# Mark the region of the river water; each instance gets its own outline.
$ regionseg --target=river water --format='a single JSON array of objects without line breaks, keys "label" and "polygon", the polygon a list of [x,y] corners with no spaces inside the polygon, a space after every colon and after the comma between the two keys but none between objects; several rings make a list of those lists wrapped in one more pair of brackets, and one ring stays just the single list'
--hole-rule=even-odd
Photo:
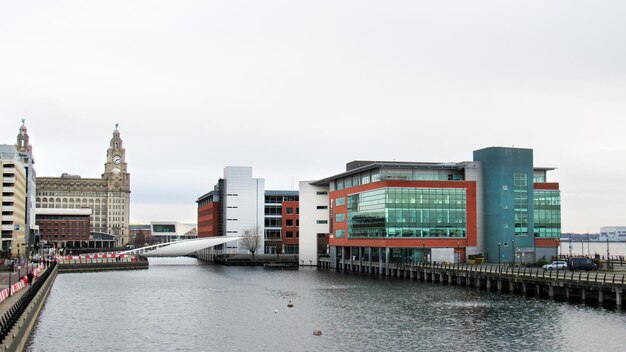
[{"label": "river water", "polygon": [[[536,351],[621,350],[626,344],[626,312],[506,294],[491,293],[474,289],[398,279],[323,271],[307,268],[294,271],[268,270],[257,267],[229,267],[204,264],[190,258],[151,259],[149,270],[59,274],[28,343],[27,351],[214,351],[491,351],[514,350]],[[313,336],[314,329],[322,330],[322,336]],[[294,308],[286,307],[290,300]]]}]

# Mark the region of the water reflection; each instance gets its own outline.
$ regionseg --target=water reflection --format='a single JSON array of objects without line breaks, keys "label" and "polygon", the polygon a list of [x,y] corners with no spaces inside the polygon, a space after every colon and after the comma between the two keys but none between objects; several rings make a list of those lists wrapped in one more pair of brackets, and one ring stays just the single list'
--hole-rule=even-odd
[{"label": "water reflection", "polygon": [[[626,313],[545,300],[487,293],[475,290],[428,283],[303,269],[296,271],[272,271],[251,267],[227,267],[201,264],[191,258],[151,260],[150,270],[142,271],[64,274],[58,276],[28,347],[28,351],[107,350],[202,351],[219,349],[231,351],[294,351],[347,350],[370,351],[386,350],[413,351],[468,350],[472,351],[529,350],[574,350],[604,348],[620,349],[626,342]],[[322,336],[313,336],[313,331],[318,328],[324,332]],[[286,307],[289,301],[293,302],[294,308]]]}]

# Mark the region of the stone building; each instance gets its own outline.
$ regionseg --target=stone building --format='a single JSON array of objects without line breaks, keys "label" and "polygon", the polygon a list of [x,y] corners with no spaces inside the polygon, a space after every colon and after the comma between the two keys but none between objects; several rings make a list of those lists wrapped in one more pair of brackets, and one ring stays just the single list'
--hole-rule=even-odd
[{"label": "stone building", "polygon": [[117,123],[107,153],[104,171],[100,178],[83,178],[77,175],[64,174],[60,177],[37,177],[36,208],[91,208],[91,233],[103,233],[115,236],[118,247],[129,244],[130,186],[130,174],[128,173],[125,152]]}]

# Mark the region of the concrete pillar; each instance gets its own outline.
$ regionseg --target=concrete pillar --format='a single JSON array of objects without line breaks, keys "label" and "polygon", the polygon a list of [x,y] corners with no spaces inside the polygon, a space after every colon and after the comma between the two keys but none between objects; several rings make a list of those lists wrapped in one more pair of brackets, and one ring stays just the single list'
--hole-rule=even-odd
[{"label": "concrete pillar", "polygon": [[600,288],[598,292],[598,302],[601,306],[602,305],[604,296],[602,288]]},{"label": "concrete pillar", "polygon": [[497,288],[498,292],[501,292],[502,290],[502,280],[499,278],[498,277],[497,284]]},{"label": "concrete pillar", "polygon": [[452,273],[448,273],[448,284],[450,284],[451,285],[453,281],[453,278]]},{"label": "concrete pillar", "polygon": [[535,288],[536,294],[538,297],[541,295],[541,288],[539,284],[535,284]]},{"label": "concrete pillar", "polygon": [[526,282],[522,281],[522,291],[523,295],[526,295],[527,291],[527,287]]},{"label": "concrete pillar", "polygon": [[409,270],[409,279],[412,280],[414,279],[414,273],[412,268],[410,269]]},{"label": "concrete pillar", "polygon": [[569,303],[570,297],[570,292],[569,287],[565,287],[565,293],[566,301],[568,301]]},{"label": "concrete pillar", "polygon": [[475,287],[479,289],[480,289],[480,277],[477,276],[475,280]]},{"label": "concrete pillar", "polygon": [[486,288],[489,292],[491,289],[491,281],[489,277],[487,277],[486,280]]},{"label": "concrete pillar", "polygon": [[369,261],[369,265],[367,269],[367,273],[370,274],[372,273],[372,247],[369,247],[369,251],[368,256],[370,260]]},{"label": "concrete pillar", "polygon": [[352,272],[354,271],[354,258],[353,247],[349,247],[349,271]]},{"label": "concrete pillar", "polygon": [[549,286],[549,298],[552,299],[554,298],[554,287],[551,283]]},{"label": "concrete pillar", "polygon": [[514,282],[513,280],[509,280],[509,291],[510,293],[514,293],[515,290],[514,289],[515,287]]},{"label": "concrete pillar", "polygon": [[385,248],[385,261],[386,275],[389,276],[390,274],[390,267],[389,262],[390,252],[390,248],[386,247],[388,248]]},{"label": "concrete pillar", "polygon": [[379,268],[378,273],[379,275],[383,275],[383,248],[379,248]]},{"label": "concrete pillar", "polygon": [[615,289],[616,297],[616,305],[617,309],[621,309],[622,307],[622,289]]},{"label": "concrete pillar", "polygon": [[362,247],[358,247],[359,265],[359,272],[363,272],[363,249]]},{"label": "concrete pillar", "polygon": [[581,301],[584,303],[586,300],[586,293],[585,289],[581,289]]},{"label": "concrete pillar", "polygon": [[457,276],[457,286],[461,286],[461,276],[459,276],[461,275]]},{"label": "concrete pillar", "polygon": [[415,271],[416,276],[416,280],[419,281],[421,280],[421,271],[420,273],[419,269],[416,268],[416,273]]}]

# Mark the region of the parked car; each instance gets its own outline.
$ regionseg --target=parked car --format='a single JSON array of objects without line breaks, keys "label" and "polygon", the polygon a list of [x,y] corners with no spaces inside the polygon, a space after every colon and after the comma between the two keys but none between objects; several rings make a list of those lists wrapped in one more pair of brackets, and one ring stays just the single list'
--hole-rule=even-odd
[{"label": "parked car", "polygon": [[542,268],[544,270],[565,270],[567,267],[567,262],[563,261],[552,261],[551,263],[543,265]]},{"label": "parked car", "polygon": [[570,258],[567,262],[567,268],[570,270],[585,270],[589,271],[592,270],[597,270],[598,268],[596,264],[589,258],[581,257],[573,257],[575,258]]}]

